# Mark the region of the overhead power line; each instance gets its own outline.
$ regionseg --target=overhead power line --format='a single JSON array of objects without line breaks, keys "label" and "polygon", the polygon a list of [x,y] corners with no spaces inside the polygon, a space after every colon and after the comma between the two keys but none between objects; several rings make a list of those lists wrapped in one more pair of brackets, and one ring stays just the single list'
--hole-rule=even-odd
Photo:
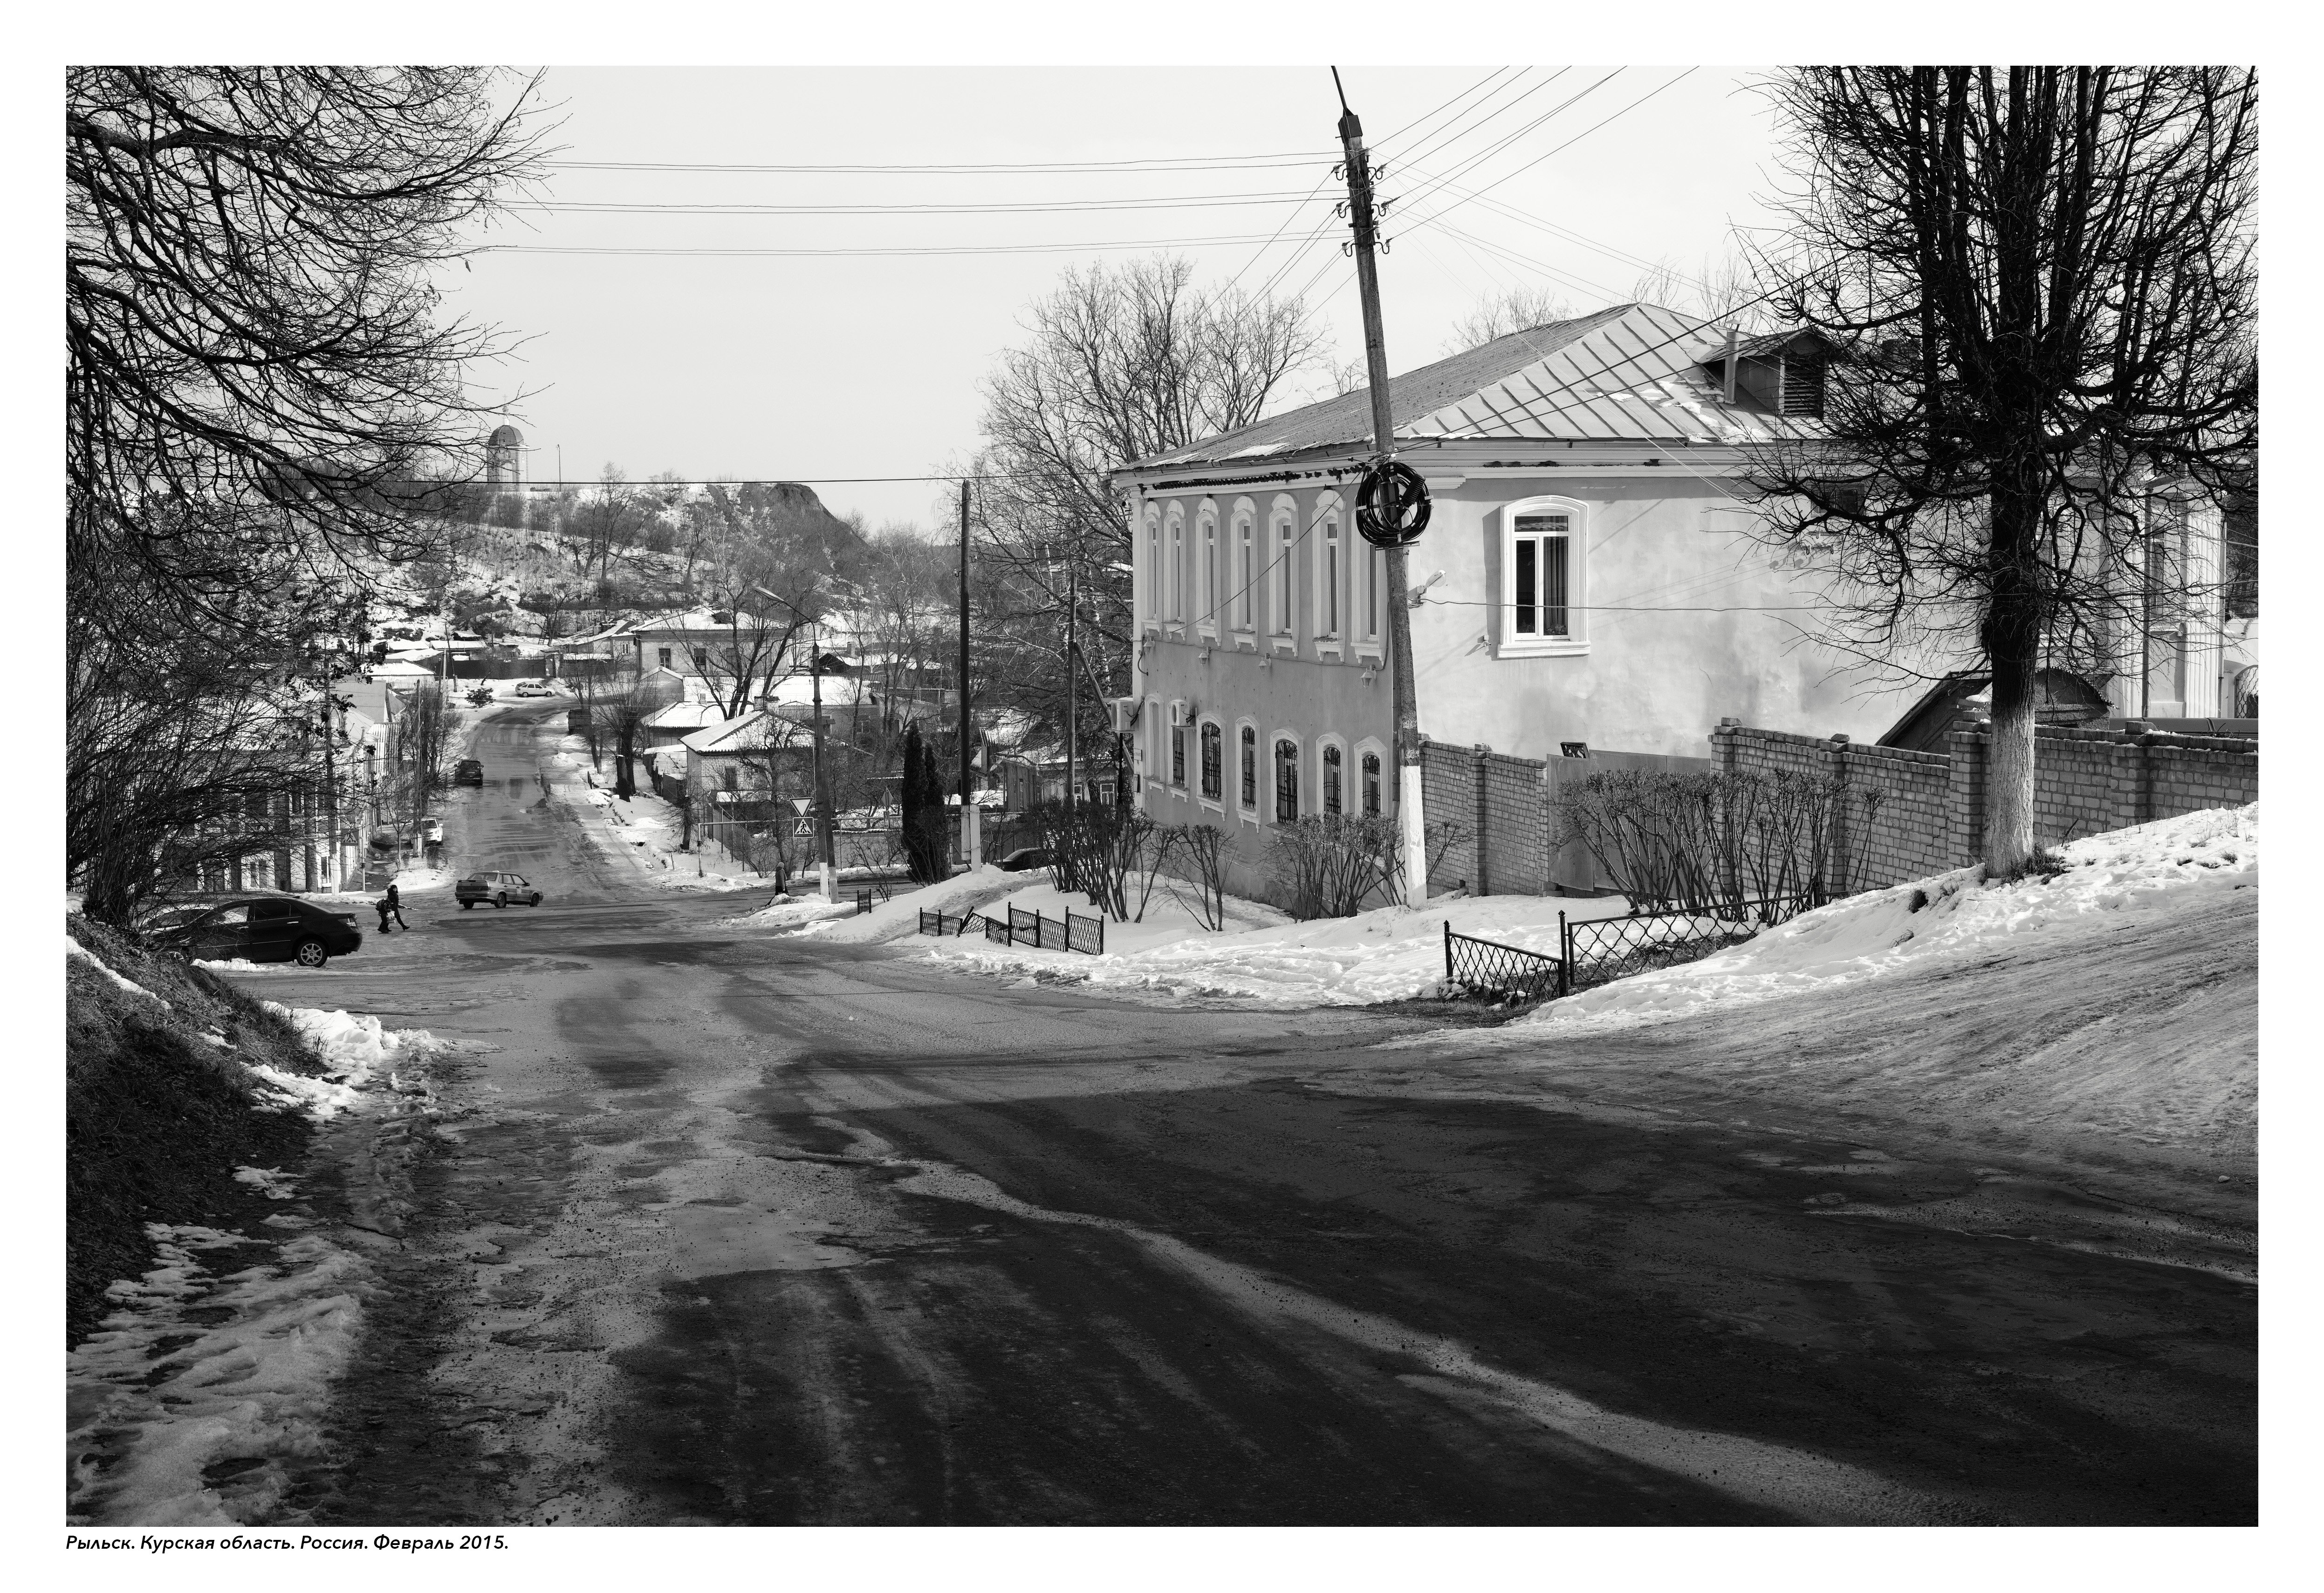
[{"label": "overhead power line", "polygon": [[1112,170],[1176,171],[1262,169],[1270,165],[1292,166],[1336,158],[1336,151],[1324,150],[1212,157],[1157,157],[1111,161],[996,162],[829,164],[765,164],[697,162],[595,161],[554,161],[543,163],[550,170],[731,173],[878,175],[886,174],[995,175]]},{"label": "overhead power line", "polygon": [[1003,201],[986,203],[836,204],[713,203],[556,200],[511,202],[506,208],[525,212],[588,214],[691,214],[711,216],[791,215],[956,215],[1190,208],[1277,203],[1314,197],[1289,190],[1280,192],[1175,196],[1137,199],[1115,198]]},{"label": "overhead power line", "polygon": [[834,247],[731,247],[514,244],[483,244],[474,253],[545,254],[801,258],[1049,253],[1113,250],[1230,245],[1259,242],[1262,235],[1249,235],[1036,244]]}]

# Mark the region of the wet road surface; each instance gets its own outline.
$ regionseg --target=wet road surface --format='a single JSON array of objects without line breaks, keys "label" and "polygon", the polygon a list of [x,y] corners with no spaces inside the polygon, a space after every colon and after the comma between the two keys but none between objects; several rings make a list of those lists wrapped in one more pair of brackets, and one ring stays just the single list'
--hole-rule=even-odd
[{"label": "wet road surface", "polygon": [[334,1452],[309,1485],[317,1519],[363,1524],[2230,1522],[2255,1518],[2255,1292],[2223,1195],[2156,1220],[2195,1237],[2142,1254],[2088,1238],[2076,1214],[2170,1206],[2168,1170],[2048,1162],[2003,1140],[1768,1110],[1610,1084],[1585,1098],[1478,1085],[1484,1073],[1370,1045],[1422,1027],[1415,1017],[1143,1006],[966,979],[910,956],[781,939],[727,922],[764,898],[674,894],[586,833],[552,748],[562,710],[504,714],[479,734],[486,786],[457,795],[448,819],[455,867],[517,869],[549,894],[542,908],[455,911],[447,892],[412,897],[401,934],[326,971],[250,980],[273,999],[364,1010],[484,1046],[435,1064],[446,1115],[399,1158],[352,1155],[314,1182],[383,1217],[363,1239],[380,1274],[364,1357],[334,1412]]}]

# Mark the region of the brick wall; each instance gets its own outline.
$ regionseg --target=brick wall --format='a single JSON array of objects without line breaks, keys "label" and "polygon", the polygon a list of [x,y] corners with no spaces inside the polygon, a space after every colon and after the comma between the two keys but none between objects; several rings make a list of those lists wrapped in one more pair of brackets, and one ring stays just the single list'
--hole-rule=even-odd
[{"label": "brick wall", "polygon": [[[1587,760],[1525,760],[1485,749],[1424,741],[1424,798],[1429,821],[1457,824],[1462,834],[1429,872],[1432,891],[1464,886],[1476,894],[1540,894],[1556,890],[1585,892],[1601,886],[1584,848],[1552,848],[1551,798],[1562,781],[1616,767],[1794,773],[1844,781],[1852,795],[1833,850],[1847,854],[1853,883],[1867,889],[1916,879],[1973,862],[1981,855],[1989,730],[1968,723],[1950,732],[1948,753],[1922,752],[1750,728],[1729,721],[1711,732],[1711,760],[1594,751]],[[2242,806],[2258,798],[2257,739],[2150,732],[2135,724],[2098,727],[2041,726],[2037,733],[2035,840],[2045,846],[2209,807]],[[1883,797],[1868,819],[1855,793],[1877,787]]]},{"label": "brick wall", "polygon": [[[1834,856],[1845,852],[1851,878],[1866,885],[1878,885],[1923,877],[1952,867],[1953,761],[1949,756],[1852,743],[1844,737],[1817,738],[1745,727],[1729,721],[1712,732],[1713,761],[1724,773],[1788,772],[1813,778],[1840,778],[1850,793]],[[1860,794],[1870,787],[1883,793],[1877,807],[1867,817]]]}]

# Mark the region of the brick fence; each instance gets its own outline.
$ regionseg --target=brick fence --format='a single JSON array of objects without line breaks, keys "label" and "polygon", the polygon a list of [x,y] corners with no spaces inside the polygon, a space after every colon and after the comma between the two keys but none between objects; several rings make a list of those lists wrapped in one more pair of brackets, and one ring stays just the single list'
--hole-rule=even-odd
[{"label": "brick fence", "polygon": [[[1609,768],[1654,769],[1673,772],[1790,772],[1840,781],[1851,794],[1876,787],[1884,796],[1868,822],[1858,801],[1842,802],[1831,853],[1867,889],[1915,879],[1974,862],[1982,852],[1989,727],[1965,723],[1950,733],[1947,753],[1927,753],[1747,727],[1729,720],[1711,733],[1711,759],[1591,750],[1587,758],[1537,760],[1495,753],[1488,747],[1423,741],[1424,802],[1431,823],[1451,821],[1461,835],[1429,870],[1432,891],[1463,886],[1473,894],[1585,893],[1610,888],[1580,843],[1554,848],[1554,798],[1562,785]],[[2257,738],[2160,732],[2131,722],[2100,727],[2040,726],[2036,734],[2035,841],[2047,845],[2209,807],[2240,806],[2258,799]]]},{"label": "brick fence", "polygon": [[[1852,788],[1870,784],[1885,791],[1885,800],[1864,833],[1837,837],[1868,887],[1895,883],[1973,862],[1981,855],[1991,732],[1987,724],[1964,723],[1950,732],[1946,754],[1920,753],[1749,728],[1729,721],[1711,734],[1719,768],[1734,772],[1791,770],[1840,778]],[[2257,738],[2158,732],[2131,722],[2098,727],[2039,726],[2035,759],[2035,842],[2045,846],[2209,807],[2242,806],[2258,798]]]}]

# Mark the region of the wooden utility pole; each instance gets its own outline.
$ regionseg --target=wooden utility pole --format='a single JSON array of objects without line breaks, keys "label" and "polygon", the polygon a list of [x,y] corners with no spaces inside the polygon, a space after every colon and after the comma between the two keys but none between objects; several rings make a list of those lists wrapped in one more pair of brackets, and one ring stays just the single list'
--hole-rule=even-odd
[{"label": "wooden utility pole", "polygon": [[969,571],[970,540],[970,481],[964,477],[960,483],[958,596],[959,612],[959,666],[958,672],[960,791],[962,806],[960,844],[964,861],[973,869],[981,862],[980,813],[975,805],[972,759],[973,724],[970,687],[970,628]]},{"label": "wooden utility pole", "polygon": [[820,687],[824,654],[820,636],[820,622],[812,625],[813,650],[811,658],[811,694],[815,799],[820,815],[819,831],[821,886],[825,901],[836,899],[832,807],[826,777],[824,722]]},{"label": "wooden utility pole", "polygon": [[[1421,747],[1410,640],[1409,607],[1406,548],[1397,546],[1386,549],[1389,662],[1398,767],[1398,808],[1404,865],[1402,893],[1406,906],[1424,907],[1427,896],[1425,817],[1423,810]],[[1359,117],[1347,105],[1335,67],[1332,71],[1343,109],[1337,127],[1342,143],[1360,299],[1373,430],[1374,465],[1384,465],[1394,458],[1393,424],[1375,256],[1374,191]]]}]

